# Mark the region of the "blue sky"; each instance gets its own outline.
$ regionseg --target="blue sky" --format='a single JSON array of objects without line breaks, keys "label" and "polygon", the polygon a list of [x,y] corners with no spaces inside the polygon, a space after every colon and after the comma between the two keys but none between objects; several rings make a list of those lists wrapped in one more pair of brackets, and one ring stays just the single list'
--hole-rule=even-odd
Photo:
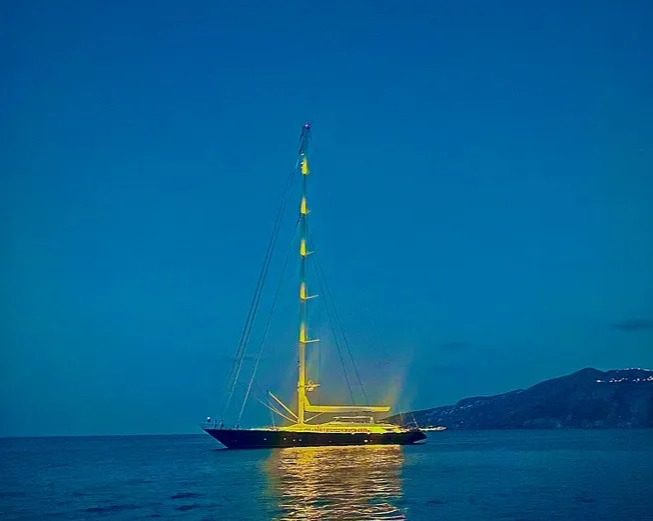
[{"label": "blue sky", "polygon": [[[589,366],[601,368],[653,367],[653,44],[651,2],[275,2],[12,2],[0,7],[2,97],[0,105],[1,319],[0,435],[193,432],[198,421],[221,410],[224,386],[303,122],[313,121],[311,195],[312,229],[344,326],[371,396],[379,399],[401,387],[395,406],[404,409],[441,405],[472,395],[506,391]],[[288,397],[294,385],[294,338],[297,330],[296,271],[289,271],[262,364],[261,385]],[[314,333],[324,334],[323,373],[338,382],[324,312],[314,309]],[[291,240],[294,213],[286,215],[276,266]],[[270,420],[254,403],[244,417],[249,424]],[[279,268],[272,272],[272,294]]]}]

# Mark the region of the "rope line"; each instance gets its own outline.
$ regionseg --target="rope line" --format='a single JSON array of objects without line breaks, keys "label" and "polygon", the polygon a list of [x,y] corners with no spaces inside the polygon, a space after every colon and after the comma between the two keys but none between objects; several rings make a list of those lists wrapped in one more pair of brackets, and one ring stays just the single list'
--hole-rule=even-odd
[{"label": "rope line", "polygon": [[223,411],[222,417],[224,418],[227,414],[242,367],[253,324],[257,314],[261,298],[262,292],[267,276],[273,252],[278,238],[280,226],[287,204],[291,186],[294,179],[297,168],[297,163],[289,174],[287,179],[282,201],[275,220],[271,237],[267,247],[262,267],[259,276],[252,301],[249,308],[247,318],[241,336],[236,354],[236,358],[228,379],[228,396]]},{"label": "rope line", "polygon": [[325,274],[319,256],[316,255],[316,263],[318,275],[324,282],[323,286],[325,290],[325,293],[329,300],[332,308],[334,317],[341,334],[351,362],[355,375],[366,405],[369,405],[369,401],[359,372],[353,356],[351,348],[340,319],[331,291],[327,283]]},{"label": "rope line", "polygon": [[336,330],[336,322],[332,313],[331,308],[329,305],[330,294],[326,286],[326,281],[324,278],[319,260],[317,256],[317,252],[313,252],[316,258],[316,272],[319,285],[325,290],[325,307],[333,335],[336,348],[340,362],[342,367],[345,380],[352,403],[356,402],[353,391],[346,367],[346,365]]},{"label": "rope line", "polygon": [[254,382],[262,355],[266,343],[272,320],[281,291],[284,277],[290,257],[291,252],[296,238],[299,227],[299,219],[296,224],[295,231],[288,247],[282,268],[277,289],[275,293],[268,318],[265,325],[263,335],[251,377],[248,384],[245,396],[242,403],[238,417],[238,424],[240,422]]}]

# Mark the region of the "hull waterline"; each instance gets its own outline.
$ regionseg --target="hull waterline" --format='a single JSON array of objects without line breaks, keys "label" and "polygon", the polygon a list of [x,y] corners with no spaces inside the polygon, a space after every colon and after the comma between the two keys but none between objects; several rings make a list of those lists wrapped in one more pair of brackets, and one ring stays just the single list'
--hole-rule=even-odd
[{"label": "hull waterline", "polygon": [[344,432],[303,432],[276,430],[254,429],[233,429],[203,428],[206,432],[229,449],[246,449],[296,447],[371,445],[409,445],[425,439],[426,435],[417,429],[400,432],[372,433],[356,432],[352,433]]}]

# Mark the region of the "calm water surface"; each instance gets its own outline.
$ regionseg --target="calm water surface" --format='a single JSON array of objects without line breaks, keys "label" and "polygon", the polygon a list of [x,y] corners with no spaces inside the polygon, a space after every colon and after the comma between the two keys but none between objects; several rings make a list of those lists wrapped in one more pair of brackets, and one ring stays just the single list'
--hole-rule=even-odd
[{"label": "calm water surface", "polygon": [[226,451],[207,435],[115,437],[0,439],[0,516],[1,520],[92,519],[281,520],[432,520],[578,520],[653,519],[653,431],[516,431],[431,433],[427,444],[407,447],[338,447],[242,451]]}]

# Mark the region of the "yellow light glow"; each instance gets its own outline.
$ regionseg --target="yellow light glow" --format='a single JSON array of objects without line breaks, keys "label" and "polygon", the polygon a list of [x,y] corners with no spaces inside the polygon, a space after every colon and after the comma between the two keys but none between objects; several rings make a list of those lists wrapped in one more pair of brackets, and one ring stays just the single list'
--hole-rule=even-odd
[{"label": "yellow light glow", "polygon": [[398,521],[406,519],[405,513],[400,507],[402,492],[401,475],[404,459],[400,446],[356,446],[352,447],[309,447],[280,449],[272,452],[265,466],[272,494],[282,512],[280,518],[286,520],[319,520],[328,519],[349,520],[360,519],[373,520],[390,519]]}]

